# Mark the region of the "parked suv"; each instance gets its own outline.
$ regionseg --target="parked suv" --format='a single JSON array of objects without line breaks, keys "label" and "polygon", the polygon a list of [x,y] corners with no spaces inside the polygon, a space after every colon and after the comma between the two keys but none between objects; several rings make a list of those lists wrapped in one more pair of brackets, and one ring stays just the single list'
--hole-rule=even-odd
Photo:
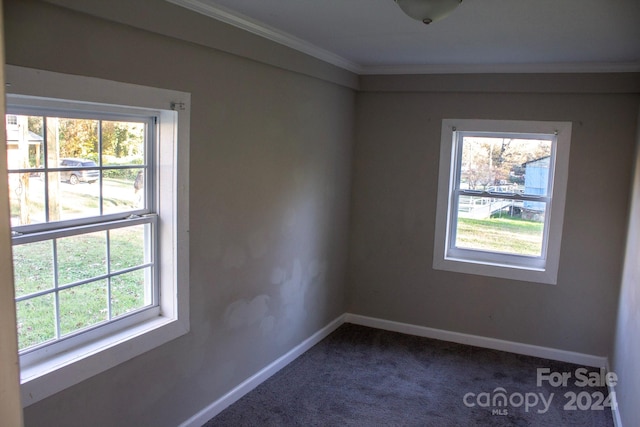
[{"label": "parked suv", "polygon": [[75,168],[88,167],[95,167],[98,165],[92,160],[67,158],[61,160],[60,165],[62,167],[74,168],[73,170],[65,171],[60,171],[60,177],[62,181],[66,181],[73,185],[74,185],[80,182],[84,182],[93,183],[99,179],[100,173],[98,170],[93,170],[75,169]]}]

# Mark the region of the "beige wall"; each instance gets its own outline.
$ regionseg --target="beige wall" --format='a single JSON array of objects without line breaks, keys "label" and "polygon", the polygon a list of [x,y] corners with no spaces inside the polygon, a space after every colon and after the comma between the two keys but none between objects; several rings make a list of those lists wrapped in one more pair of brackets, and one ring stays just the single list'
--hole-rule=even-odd
[{"label": "beige wall", "polygon": [[[639,96],[619,94],[588,94],[589,90],[610,86],[612,76],[602,76],[599,83],[581,88],[582,93],[555,93],[553,79],[546,85],[533,76],[465,76],[431,77],[372,76],[361,79],[363,92],[358,94],[349,279],[349,308],[352,313],[446,330],[600,356],[608,356],[615,321],[626,227],[626,219]],[[557,286],[460,274],[432,269],[441,120],[445,118],[573,121],[573,126],[565,218]],[[546,93],[527,93],[534,86]],[[482,86],[493,89],[483,93]]]},{"label": "beige wall", "polygon": [[612,369],[619,376],[619,382],[616,388],[617,397],[620,407],[620,414],[623,426],[635,426],[640,425],[640,408],[637,403],[640,395],[640,128],[639,126],[634,180],[624,268],[619,303],[619,308],[612,361]]},{"label": "beige wall", "polygon": [[[166,36],[182,41],[251,59],[276,67],[285,69],[331,82],[353,88],[357,87],[358,80],[357,75],[343,69],[297,51],[280,44],[274,43],[264,38],[233,26],[224,24],[201,14],[195,14],[185,8],[160,0],[113,1],[95,0],[43,0],[48,2],[112,21]],[[57,23],[49,20],[44,30],[50,28],[55,29]]]},{"label": "beige wall", "polygon": [[[6,1],[7,63],[17,65],[191,92],[190,247],[190,293],[191,333],[24,409],[26,426],[174,426],[180,424],[346,311],[344,284],[347,255],[347,235],[355,93],[351,89],[320,78],[246,59],[201,45],[98,19],[41,2]],[[168,21],[175,8],[159,0],[153,14]],[[109,3],[116,10],[125,10],[129,0]],[[190,12],[182,19],[201,19]],[[210,20],[213,33],[217,24]]]}]

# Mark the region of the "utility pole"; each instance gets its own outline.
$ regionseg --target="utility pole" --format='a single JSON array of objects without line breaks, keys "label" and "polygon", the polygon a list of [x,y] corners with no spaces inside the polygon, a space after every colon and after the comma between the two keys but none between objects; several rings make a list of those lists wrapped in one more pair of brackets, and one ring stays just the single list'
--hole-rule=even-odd
[{"label": "utility pole", "polygon": [[[19,158],[19,169],[26,169],[30,167],[29,162],[29,143],[28,116],[17,115],[17,121],[19,132],[18,146]],[[29,172],[21,172],[20,174],[18,191],[19,193],[20,220],[21,225],[31,224],[30,212],[29,187]]]},{"label": "utility pole", "polygon": [[[46,117],[45,121],[46,125],[47,163],[47,168],[55,168],[60,167],[59,154],[59,124],[57,118]],[[60,220],[60,172],[47,172],[48,190],[48,221],[56,221]]]}]

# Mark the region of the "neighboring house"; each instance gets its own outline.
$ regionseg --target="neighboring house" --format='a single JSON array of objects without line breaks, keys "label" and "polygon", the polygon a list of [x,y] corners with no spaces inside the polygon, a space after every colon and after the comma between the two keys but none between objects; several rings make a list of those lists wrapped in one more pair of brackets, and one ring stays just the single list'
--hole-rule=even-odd
[{"label": "neighboring house", "polygon": [[[22,157],[20,151],[20,147],[23,136],[17,116],[13,115],[6,115],[6,122],[7,163],[8,169],[17,169],[27,166],[22,164]],[[39,162],[43,141],[43,137],[30,131],[26,132],[29,153],[29,157],[35,158],[36,167],[40,166]]]},{"label": "neighboring house", "polygon": [[[546,156],[521,164],[525,169],[525,194],[532,195],[546,195],[547,191],[550,162],[550,156]],[[540,202],[525,201],[523,206],[522,217],[524,219],[540,221],[544,221],[545,210],[545,204]]]}]

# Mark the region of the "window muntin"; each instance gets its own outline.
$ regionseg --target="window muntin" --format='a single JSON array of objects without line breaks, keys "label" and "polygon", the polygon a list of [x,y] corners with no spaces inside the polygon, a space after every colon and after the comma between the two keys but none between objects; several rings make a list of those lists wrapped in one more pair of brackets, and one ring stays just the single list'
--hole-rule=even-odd
[{"label": "window muntin", "polygon": [[433,265],[434,269],[544,283],[555,284],[557,279],[565,200],[571,132],[571,122],[553,122],[463,119],[444,119],[442,128]]},{"label": "window muntin", "polygon": [[52,344],[62,348],[62,342],[71,338],[76,343],[86,331],[94,338],[101,333],[97,328],[130,316],[142,319],[159,314],[156,252],[157,218],[153,197],[154,189],[153,174],[155,115],[127,115],[79,110],[40,110],[23,106],[7,109],[16,118],[15,124],[7,129],[7,149],[16,292],[19,347],[22,353],[39,351]]}]

